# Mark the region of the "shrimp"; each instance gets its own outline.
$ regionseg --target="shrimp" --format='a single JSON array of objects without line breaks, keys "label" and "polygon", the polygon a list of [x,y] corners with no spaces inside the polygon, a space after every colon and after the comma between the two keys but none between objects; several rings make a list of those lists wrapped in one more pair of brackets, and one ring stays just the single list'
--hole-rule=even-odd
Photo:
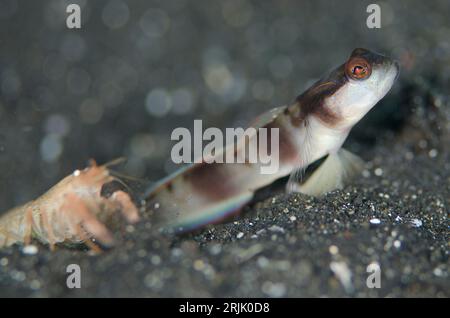
[{"label": "shrimp", "polygon": [[102,188],[105,184],[115,181],[122,183],[108,168],[113,162],[99,166],[92,159],[89,166],[82,170],[77,170],[63,179],[41,196],[21,206],[11,209],[0,217],[0,248],[10,246],[17,243],[28,245],[33,239],[50,246],[51,251],[55,249],[55,245],[59,243],[68,243],[85,244],[93,251],[100,252],[101,248],[91,240],[96,238],[103,246],[112,246],[114,241],[111,233],[108,229],[98,218],[110,217],[119,210],[129,223],[136,223],[139,219],[138,210],[127,193],[121,190],[115,191],[108,197],[102,196]]}]

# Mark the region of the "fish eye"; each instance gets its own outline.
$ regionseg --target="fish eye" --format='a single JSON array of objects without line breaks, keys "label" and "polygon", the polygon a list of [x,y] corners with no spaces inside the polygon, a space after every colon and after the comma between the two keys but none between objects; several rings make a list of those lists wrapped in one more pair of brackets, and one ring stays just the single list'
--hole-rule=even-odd
[{"label": "fish eye", "polygon": [[365,61],[364,59],[360,58],[355,58],[350,60],[349,60],[347,64],[345,69],[348,76],[353,79],[358,80],[365,79],[369,77],[371,73],[371,69],[370,64]]}]

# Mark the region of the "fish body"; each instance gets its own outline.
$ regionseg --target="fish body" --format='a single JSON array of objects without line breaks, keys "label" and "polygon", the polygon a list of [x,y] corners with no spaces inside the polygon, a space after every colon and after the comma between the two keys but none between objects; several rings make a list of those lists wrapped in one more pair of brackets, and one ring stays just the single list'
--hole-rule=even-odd
[{"label": "fish body", "polygon": [[[347,61],[318,81],[298,97],[290,105],[274,109],[260,116],[254,125],[258,130],[246,140],[226,147],[214,156],[224,156],[232,154],[236,157],[242,156],[246,158],[246,147],[253,138],[260,139],[260,128],[267,128],[267,144],[258,144],[259,151],[271,152],[273,138],[277,137],[279,168],[273,173],[267,174],[261,173],[261,163],[257,162],[230,163],[204,162],[191,165],[162,180],[155,186],[149,188],[145,196],[156,223],[166,230],[178,232],[192,230],[206,224],[218,222],[236,211],[251,200],[255,191],[284,176],[291,175],[287,187],[287,191],[296,191],[312,195],[319,195],[343,186],[343,183],[362,169],[362,160],[341,148],[351,129],[391,88],[399,72],[398,63],[388,57],[363,49],[355,49]],[[305,183],[299,184],[299,177],[307,166],[324,156],[329,156]],[[276,129],[277,135],[272,132]]]}]

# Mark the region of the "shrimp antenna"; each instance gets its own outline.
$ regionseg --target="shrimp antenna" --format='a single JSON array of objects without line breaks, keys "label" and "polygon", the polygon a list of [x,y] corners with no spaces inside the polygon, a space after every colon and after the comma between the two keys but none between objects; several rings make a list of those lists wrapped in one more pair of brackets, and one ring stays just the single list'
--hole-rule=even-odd
[{"label": "shrimp antenna", "polygon": [[116,171],[110,170],[110,174],[116,177],[133,181],[135,181],[139,182],[144,181],[144,179],[136,177],[135,177],[121,173]]},{"label": "shrimp antenna", "polygon": [[109,167],[117,165],[122,163],[126,161],[127,160],[126,157],[121,157],[114,159],[102,165],[105,167]]}]

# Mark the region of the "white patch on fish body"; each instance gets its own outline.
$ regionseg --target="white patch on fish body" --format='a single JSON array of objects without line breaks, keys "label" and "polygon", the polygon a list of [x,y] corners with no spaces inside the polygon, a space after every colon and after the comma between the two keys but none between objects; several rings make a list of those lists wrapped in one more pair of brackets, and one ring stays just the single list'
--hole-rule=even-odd
[{"label": "white patch on fish body", "polygon": [[308,122],[309,127],[305,128],[309,130],[306,134],[309,138],[304,142],[310,144],[310,146],[306,145],[307,144],[303,145],[303,149],[305,148],[309,148],[308,158],[304,164],[306,166],[313,162],[330,153],[336,153],[341,147],[347,137],[349,133],[350,129],[340,129],[329,127],[323,123],[313,115],[309,117]]}]

